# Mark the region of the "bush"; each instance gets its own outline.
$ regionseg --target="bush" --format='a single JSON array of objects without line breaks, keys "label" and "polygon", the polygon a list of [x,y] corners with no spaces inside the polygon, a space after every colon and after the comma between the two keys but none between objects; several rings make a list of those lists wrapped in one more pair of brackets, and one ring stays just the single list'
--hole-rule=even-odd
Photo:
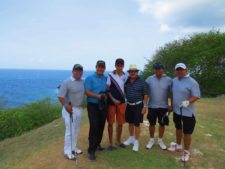
[{"label": "bush", "polygon": [[0,140],[2,140],[6,138],[12,137],[20,135],[25,132],[35,128],[39,127],[56,119],[60,117],[61,115],[61,108],[62,107],[57,104],[53,104],[50,99],[46,99],[33,103],[28,104],[24,106],[12,109],[6,110],[2,110],[0,113]]},{"label": "bush", "polygon": [[182,62],[186,64],[191,75],[194,78],[199,82],[201,90],[202,96],[209,96],[214,97],[225,93],[225,40],[225,32],[216,31],[212,30],[207,33],[200,33],[194,34],[188,37],[165,44],[165,45],[157,50],[155,54],[152,59],[148,60],[148,62],[145,66],[142,76],[145,78],[150,75],[154,74],[153,68],[153,64],[157,62],[161,62],[165,67],[166,74],[173,77],[175,72],[174,67],[176,63]]}]

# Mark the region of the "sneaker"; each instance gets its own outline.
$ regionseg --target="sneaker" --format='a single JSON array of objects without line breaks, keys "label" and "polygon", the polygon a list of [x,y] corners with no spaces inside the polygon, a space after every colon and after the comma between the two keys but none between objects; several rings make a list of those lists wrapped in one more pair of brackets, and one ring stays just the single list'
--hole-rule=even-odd
[{"label": "sneaker", "polygon": [[77,155],[79,155],[83,153],[82,150],[81,150],[78,148],[77,147],[75,151],[72,151],[72,154]]},{"label": "sneaker", "polygon": [[171,142],[170,147],[169,146],[168,151],[174,152],[177,151],[182,151],[182,145],[178,145],[177,143],[173,142]]},{"label": "sneaker", "polygon": [[137,140],[134,141],[133,149],[131,149],[135,152],[138,152],[139,148],[139,141]]},{"label": "sneaker", "polygon": [[158,143],[159,147],[163,150],[165,150],[167,148],[165,144],[163,143],[162,139],[160,140],[159,138]]},{"label": "sneaker", "polygon": [[150,139],[147,145],[146,144],[146,149],[151,149],[153,147],[154,143],[154,139]]},{"label": "sneaker", "polygon": [[111,145],[109,145],[107,149],[107,150],[111,151],[117,148]]},{"label": "sneaker", "polygon": [[188,150],[184,150],[183,153],[182,158],[181,156],[181,161],[184,162],[188,162],[190,158],[190,152]]},{"label": "sneaker", "polygon": [[129,146],[130,144],[134,144],[135,139],[133,138],[135,137],[131,136],[123,143],[125,146]]},{"label": "sneaker", "polygon": [[93,161],[97,159],[96,158],[94,154],[93,153],[89,153],[88,156],[89,160]]},{"label": "sneaker", "polygon": [[69,160],[76,160],[76,158],[74,154],[64,154],[65,158]]},{"label": "sneaker", "polygon": [[126,146],[126,145],[122,143],[118,145],[118,147],[125,148]]},{"label": "sneaker", "polygon": [[102,151],[106,149],[100,145],[97,147],[98,152],[99,151]]}]

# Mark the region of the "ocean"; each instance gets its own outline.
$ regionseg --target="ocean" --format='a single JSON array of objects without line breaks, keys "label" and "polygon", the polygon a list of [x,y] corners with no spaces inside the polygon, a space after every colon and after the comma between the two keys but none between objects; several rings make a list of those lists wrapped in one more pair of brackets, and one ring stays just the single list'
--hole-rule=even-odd
[{"label": "ocean", "polygon": [[[71,76],[71,70],[34,70],[0,69],[0,106],[3,106],[5,108],[11,108],[19,106],[46,98],[50,98],[54,101],[57,101],[57,87],[67,78]],[[84,79],[95,71],[84,71],[83,78]]]}]

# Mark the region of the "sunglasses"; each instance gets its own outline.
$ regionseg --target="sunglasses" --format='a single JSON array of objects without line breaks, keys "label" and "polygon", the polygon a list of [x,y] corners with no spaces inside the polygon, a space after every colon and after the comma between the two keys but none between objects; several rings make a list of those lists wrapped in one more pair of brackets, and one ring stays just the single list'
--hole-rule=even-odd
[{"label": "sunglasses", "polygon": [[128,72],[130,73],[137,73],[139,71],[135,70],[131,70],[131,71]]},{"label": "sunglasses", "polygon": [[185,69],[181,68],[177,68],[176,71],[183,71]]}]

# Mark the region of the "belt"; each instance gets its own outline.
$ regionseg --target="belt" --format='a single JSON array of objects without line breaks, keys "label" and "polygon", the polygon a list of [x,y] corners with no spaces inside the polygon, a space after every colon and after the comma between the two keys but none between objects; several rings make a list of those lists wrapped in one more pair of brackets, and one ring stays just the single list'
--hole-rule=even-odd
[{"label": "belt", "polygon": [[137,105],[143,103],[143,101],[139,101],[137,102],[132,103],[128,102],[126,103],[129,105]]}]

